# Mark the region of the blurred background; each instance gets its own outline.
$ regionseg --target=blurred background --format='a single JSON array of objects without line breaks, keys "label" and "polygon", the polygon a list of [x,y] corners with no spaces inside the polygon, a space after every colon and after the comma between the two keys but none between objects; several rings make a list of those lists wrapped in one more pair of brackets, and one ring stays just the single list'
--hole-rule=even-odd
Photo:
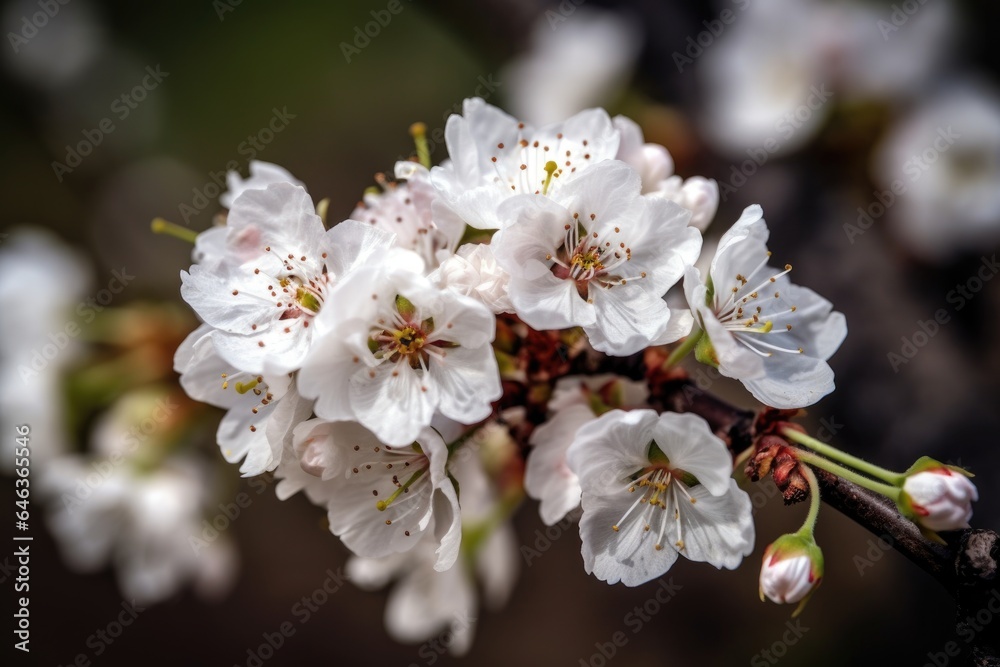
[{"label": "blurred background", "polygon": [[[282,164],[318,199],[330,197],[330,219],[346,218],[374,176],[413,152],[409,123],[426,122],[435,163],[447,157],[441,136],[446,118],[474,94],[538,125],[595,105],[635,118],[649,140],[670,149],[678,175],[714,178],[721,188],[720,209],[706,238],[718,238],[750,203],[763,204],[777,261],[794,263],[798,283],[818,290],[847,315],[850,336],[832,362],[839,390],[809,411],[808,421],[849,451],[899,470],[924,454],[971,469],[982,494],[972,523],[995,528],[1000,518],[998,432],[1000,292],[995,255],[1000,234],[1000,98],[995,33],[1000,11],[993,2],[722,0],[716,2],[358,1],[326,3],[184,0],[168,3],[8,0],[2,5],[0,189],[0,279],[2,362],[3,498],[14,500],[12,425],[31,423],[35,481],[47,467],[65,487],[32,488],[31,657],[40,665],[454,664],[445,627],[437,642],[403,646],[385,634],[385,595],[330,582],[349,554],[326,529],[324,513],[300,496],[279,502],[270,481],[244,480],[220,458],[212,437],[219,413],[185,401],[171,371],[172,350],[197,322],[179,298],[179,271],[190,266],[190,245],[149,231],[156,216],[199,231],[212,224],[227,169],[246,174],[250,158]],[[953,606],[930,577],[829,508],[821,513],[817,537],[827,556],[827,579],[789,636],[789,609],[757,601],[758,556],[772,538],[799,526],[805,507],[784,508],[769,482],[750,489],[758,517],[758,549],[735,574],[681,560],[667,575],[682,587],[666,605],[652,604],[658,585],[610,587],[584,574],[575,525],[546,529],[529,501],[514,520],[523,556],[520,579],[506,607],[479,613],[468,665],[741,664],[923,664],[950,639]],[[175,496],[224,526],[180,575],[148,580],[135,562],[156,563],[158,551],[111,565],[107,546],[126,525],[157,525],[144,549],[155,550],[181,523],[186,507],[164,507]],[[160,480],[181,494],[123,488],[97,491],[105,479],[98,466],[136,443],[157,463],[195,474]],[[737,404],[754,407],[745,391],[690,365],[692,376]],[[105,497],[104,513],[66,514],[66,497]],[[258,648],[285,623],[295,629],[273,656]],[[181,459],[156,447],[180,438],[192,445]],[[5,601],[16,576],[0,554]],[[128,604],[144,596],[165,598],[139,612]],[[302,598],[324,599],[303,623]],[[43,350],[26,377],[19,358]],[[44,496],[53,503],[43,526],[40,508]],[[115,502],[135,496],[126,517]],[[635,607],[645,605],[648,618],[637,625]]]}]

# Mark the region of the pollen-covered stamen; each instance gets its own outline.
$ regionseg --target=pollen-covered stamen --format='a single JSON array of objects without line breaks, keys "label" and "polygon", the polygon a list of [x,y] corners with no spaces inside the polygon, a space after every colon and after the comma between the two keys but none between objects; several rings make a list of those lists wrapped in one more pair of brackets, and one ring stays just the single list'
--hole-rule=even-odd
[{"label": "pollen-covered stamen", "polygon": [[[265,294],[273,301],[274,309],[249,327],[251,331],[257,331],[260,326],[266,325],[275,320],[282,322],[280,330],[287,334],[292,333],[295,325],[301,324],[302,328],[308,328],[312,319],[321,310],[324,303],[327,285],[330,279],[325,267],[326,253],[322,253],[319,257],[322,262],[317,266],[312,260],[316,259],[302,251],[298,254],[286,251],[282,256],[277,248],[269,245],[264,247],[264,251],[280,258],[284,269],[277,272],[269,272],[259,267],[253,269],[253,274],[263,280]],[[234,297],[239,294],[239,290],[233,290]],[[297,326],[294,331],[300,331]],[[259,345],[264,346],[262,340]]]},{"label": "pollen-covered stamen", "polygon": [[[429,472],[429,459],[417,442],[410,446],[398,447],[381,444],[365,447],[373,456],[356,459],[351,471],[352,475],[370,479],[372,496],[375,500],[375,507],[380,512],[386,512],[390,507],[401,504],[408,498],[420,496],[420,494],[410,495],[430,480]],[[360,451],[361,446],[355,444],[354,451]],[[387,519],[384,525],[391,525],[393,520]],[[398,520],[401,515],[397,512],[393,516]],[[406,513],[405,509],[399,511]]]},{"label": "pollen-covered stamen", "polygon": [[[554,137],[528,139],[524,134],[524,123],[519,123],[515,138],[497,143],[489,158],[495,173],[493,181],[506,193],[529,193],[547,195],[551,193],[561,177],[576,171],[578,163],[588,163],[591,158],[587,148],[588,140],[582,140],[583,150],[564,147],[564,134],[559,133]],[[573,146],[578,143],[566,138],[565,145]]]},{"label": "pollen-covered stamen", "polygon": [[[670,521],[676,523],[677,542],[673,545],[679,550],[684,549],[681,518],[681,509],[685,502],[696,503],[687,488],[690,483],[697,483],[690,474],[680,469],[671,468],[668,460],[662,455],[654,456],[655,462],[631,476],[626,488],[629,493],[641,492],[618,522],[612,525],[612,531],[620,532],[626,521],[637,509],[641,507],[637,520],[642,520],[644,531],[648,532],[652,526],[658,526],[654,549],[658,551],[663,548],[663,539]],[[654,450],[658,454],[659,448]]]},{"label": "pollen-covered stamen", "polygon": [[794,329],[791,323],[780,323],[778,319],[797,311],[797,306],[786,304],[779,291],[773,291],[772,284],[792,270],[792,265],[785,265],[784,271],[766,277],[763,281],[751,280],[767,267],[769,255],[748,275],[737,274],[731,287],[722,293],[716,293],[715,298],[717,304],[726,296],[726,300],[714,309],[720,322],[745,347],[761,357],[770,357],[775,352],[802,354],[804,349],[797,347],[789,348],[763,341],[763,336],[787,333]]},{"label": "pollen-covered stamen", "polygon": [[[589,285],[594,281],[599,287],[607,288],[646,278],[648,273],[640,271],[632,275],[624,275],[619,270],[632,260],[632,249],[624,238],[620,227],[607,228],[601,231],[588,231],[580,220],[580,213],[573,213],[573,222],[565,225],[565,235],[561,245],[546,255],[546,260],[553,261],[552,270],[557,277],[574,281],[582,298],[589,298]],[[592,213],[588,215],[591,222],[596,221],[596,214]]]},{"label": "pollen-covered stamen", "polygon": [[[261,409],[274,401],[273,395],[269,390],[268,384],[264,380],[263,376],[250,374],[245,372],[237,372],[235,373],[222,373],[220,377],[221,381],[221,388],[225,390],[234,389],[238,394],[243,395],[251,394],[255,397],[259,397],[260,401],[254,400],[248,403],[250,411],[253,415],[258,415]],[[252,432],[257,432],[256,424],[251,424],[248,429]]]},{"label": "pollen-covered stamen", "polygon": [[376,508],[380,511],[385,511],[401,494],[408,493],[411,487],[427,472],[426,466],[417,470],[411,475],[409,479],[400,484],[396,475],[393,476],[393,481],[397,486],[396,490],[385,500],[380,500],[376,502]]},{"label": "pollen-covered stamen", "polygon": [[[456,345],[452,342],[441,339],[441,330],[437,328],[433,317],[423,318],[420,309],[403,296],[397,294],[391,308],[386,309],[377,321],[377,326],[372,328],[368,343],[369,348],[376,358],[393,363],[408,363],[411,368],[427,370],[429,358],[440,359],[447,354],[446,350]],[[445,324],[444,329],[450,328],[450,324]]]}]

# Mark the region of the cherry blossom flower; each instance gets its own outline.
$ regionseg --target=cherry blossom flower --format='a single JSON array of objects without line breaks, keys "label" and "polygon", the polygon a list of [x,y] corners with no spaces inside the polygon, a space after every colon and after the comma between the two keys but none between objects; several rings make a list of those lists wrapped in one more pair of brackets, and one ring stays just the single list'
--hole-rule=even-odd
[{"label": "cherry blossom flower", "polygon": [[[169,453],[170,442],[165,441],[169,421],[156,417],[161,395],[152,391],[125,395],[100,417],[93,431],[93,455],[65,455],[48,462],[39,479],[40,495],[48,501],[47,521],[66,561],[77,570],[91,572],[113,564],[123,596],[140,604],[156,603],[173,595],[184,585],[192,582],[200,594],[211,597],[224,593],[235,580],[238,559],[232,544],[224,535],[210,541],[203,540],[203,522],[213,503],[211,471],[204,460],[187,453]],[[156,423],[138,447],[135,436],[136,413]]]},{"label": "cherry blossom flower", "polygon": [[546,13],[537,19],[532,29],[530,49],[508,63],[500,75],[513,113],[531,124],[543,124],[557,122],[587,108],[612,102],[626,85],[642,47],[643,37],[637,21],[619,12],[578,7],[569,21],[559,14],[557,23]]},{"label": "cherry blossom flower", "polygon": [[479,229],[497,229],[503,225],[497,209],[506,199],[521,194],[554,194],[563,186],[587,172],[591,165],[614,158],[618,150],[619,136],[606,112],[600,108],[583,111],[564,122],[535,130],[479,98],[465,99],[462,115],[453,115],[448,119],[445,136],[450,159],[431,169],[431,181],[441,197],[438,207],[447,207],[467,224]]},{"label": "cherry blossom flower", "polygon": [[396,267],[376,266],[369,270],[357,270],[338,286],[339,308],[319,314],[329,332],[318,343],[297,377],[301,394],[316,398],[315,414],[326,419],[359,421],[385,443],[396,446],[411,444],[439,409],[444,416],[468,425],[485,419],[492,411],[491,403],[502,395],[496,359],[491,346],[495,328],[495,317],[477,300],[435,287],[426,277]]},{"label": "cherry blossom flower", "polygon": [[721,239],[704,284],[696,268],[687,267],[684,284],[685,294],[697,324],[705,332],[696,352],[701,360],[716,366],[722,375],[740,380],[758,401],[776,408],[799,408],[813,404],[834,390],[834,373],[827,363],[846,336],[847,328],[843,314],[833,311],[830,303],[811,290],[792,284],[786,275],[793,269],[787,264],[781,272],[769,266],[770,253],[767,249],[768,230],[760,206],[754,205],[745,209],[741,217]]},{"label": "cherry blossom flower", "polygon": [[629,355],[648,346],[675,341],[690,330],[690,319],[673,316],[662,297],[683,275],[684,267],[696,261],[701,243],[700,233],[686,224],[691,214],[669,200],[640,197],[640,176],[623,162],[609,161],[592,167],[549,197],[522,196],[510,199],[500,211],[509,222],[491,241],[498,264],[510,274],[509,295],[518,317],[535,329],[558,329],[582,326],[596,350],[615,355]]},{"label": "cherry blossom flower", "polygon": [[434,566],[439,561],[432,536],[425,537],[412,551],[376,559],[355,557],[348,562],[347,571],[351,581],[362,588],[370,590],[382,588],[395,579],[397,584],[389,594],[384,622],[390,635],[399,641],[415,643],[428,640],[446,630],[450,633],[449,650],[455,656],[464,655],[471,647],[477,620],[478,608],[481,602],[489,609],[498,609],[508,600],[516,581],[520,559],[517,537],[508,521],[498,525],[490,518],[496,509],[497,491],[490,482],[478,456],[461,455],[467,450],[460,450],[448,465],[461,487],[463,531],[474,539],[463,539],[461,556],[450,569],[441,571]]},{"label": "cherry blossom flower", "polygon": [[320,445],[342,451],[336,455],[344,461],[342,474],[331,476],[326,483],[330,529],[357,555],[376,558],[413,549],[426,534],[437,544],[435,569],[442,571],[451,567],[458,555],[461,539],[461,521],[457,492],[446,470],[449,454],[447,446],[436,432],[429,428],[421,430],[415,442],[400,447],[384,444],[369,431],[351,423],[334,423]]},{"label": "cherry blossom flower", "polygon": [[612,410],[579,431],[566,457],[581,481],[583,514],[580,524],[585,569],[603,581],[635,586],[665,574],[681,554],[693,561],[707,562],[718,568],[734,569],[753,550],[754,532],[749,496],[731,479],[732,459],[724,443],[712,434],[706,422],[695,415],[636,410],[629,412]]},{"label": "cherry blossom flower", "polygon": [[382,187],[382,192],[366,192],[361,203],[352,211],[351,219],[367,223],[381,230],[395,234],[395,245],[415,252],[423,259],[428,269],[434,269],[443,258],[452,255],[465,229],[464,223],[443,206],[432,213],[436,192],[430,183],[428,170],[413,162],[398,162],[396,166],[396,178],[406,180],[386,181],[383,176],[378,184]]},{"label": "cherry blossom flower", "polygon": [[355,221],[346,221],[327,231],[303,188],[281,182],[265,189],[245,191],[232,206],[226,226],[227,257],[218,263],[196,264],[182,274],[181,294],[204,321],[219,330],[214,341],[220,355],[232,365],[251,373],[296,371],[314,341],[316,314],[321,310],[334,283],[353,268],[379,259],[421,266],[418,258],[402,251],[389,253],[393,235]]},{"label": "cherry blossom flower", "polygon": [[[881,188],[879,209],[870,204],[868,208],[878,212],[883,204],[889,208],[890,228],[900,242],[923,258],[933,261],[946,261],[963,251],[987,251],[995,248],[1000,238],[1000,162],[995,158],[1000,150],[1000,94],[993,88],[978,82],[960,82],[946,89],[946,94],[922,104],[893,127],[877,149],[873,167]],[[866,228],[849,223],[844,225],[845,232],[853,244]],[[863,211],[866,217],[859,217],[858,222],[871,225],[872,217]]]}]

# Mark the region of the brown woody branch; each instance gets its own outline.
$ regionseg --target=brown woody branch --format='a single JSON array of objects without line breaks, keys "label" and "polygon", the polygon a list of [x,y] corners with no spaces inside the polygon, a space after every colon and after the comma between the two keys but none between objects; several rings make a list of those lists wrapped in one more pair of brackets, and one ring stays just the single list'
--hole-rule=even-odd
[{"label": "brown woody branch", "polygon": [[[956,600],[956,645],[963,650],[960,663],[980,667],[1000,665],[1000,619],[993,609],[1000,605],[1000,587],[997,577],[1000,538],[995,531],[971,528],[945,535],[946,546],[927,540],[913,522],[901,516],[891,500],[824,471],[816,469],[823,501],[883,540],[938,581]],[[750,447],[755,438],[756,413],[735,407],[698,388],[688,380],[678,379],[652,385],[653,399],[664,410],[695,413],[706,419],[716,433],[728,443],[734,455]],[[983,624],[984,609],[993,622]]]}]

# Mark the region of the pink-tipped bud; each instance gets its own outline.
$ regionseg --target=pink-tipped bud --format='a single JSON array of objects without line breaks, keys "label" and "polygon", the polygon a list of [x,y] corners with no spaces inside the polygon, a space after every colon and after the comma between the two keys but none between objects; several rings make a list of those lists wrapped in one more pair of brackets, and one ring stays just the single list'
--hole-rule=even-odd
[{"label": "pink-tipped bud", "polygon": [[[775,603],[784,604],[803,602],[819,585],[823,577],[824,563],[822,552],[811,537],[807,537],[797,534],[789,534],[776,539],[765,551],[759,579],[760,593],[762,601],[766,597]],[[795,615],[801,610],[801,604]]]},{"label": "pink-tipped bud", "polygon": [[938,467],[931,467],[907,476],[903,485],[903,492],[899,501],[899,505],[902,511],[925,528],[934,531],[958,530],[968,527],[973,512],[971,502],[978,500],[978,493],[975,486],[963,471],[938,464]]}]

